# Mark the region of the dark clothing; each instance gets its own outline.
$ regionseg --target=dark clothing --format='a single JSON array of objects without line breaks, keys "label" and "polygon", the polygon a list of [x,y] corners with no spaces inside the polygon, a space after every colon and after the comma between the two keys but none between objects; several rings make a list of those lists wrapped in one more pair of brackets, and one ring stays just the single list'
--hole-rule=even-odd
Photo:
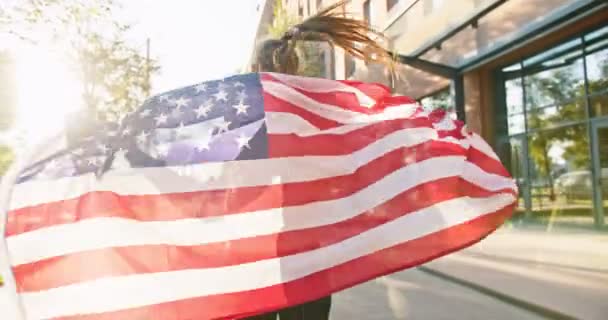
[{"label": "dark clothing", "polygon": [[328,320],[331,306],[331,295],[326,297],[300,305],[287,308],[274,312],[256,316],[247,318],[246,320],[277,320],[277,314],[280,320]]}]

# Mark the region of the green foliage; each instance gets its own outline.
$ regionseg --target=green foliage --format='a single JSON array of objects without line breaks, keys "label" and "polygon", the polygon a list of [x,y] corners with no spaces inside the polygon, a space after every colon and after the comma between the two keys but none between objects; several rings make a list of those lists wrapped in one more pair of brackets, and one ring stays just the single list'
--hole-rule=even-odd
[{"label": "green foliage", "polygon": [[90,112],[112,120],[140,105],[147,96],[150,84],[148,75],[159,71],[159,66],[153,59],[148,62],[140,51],[145,51],[142,45],[139,49],[125,42],[125,34],[130,28],[129,24],[116,20],[118,6],[114,0],[102,0],[92,1],[30,0],[20,2],[9,12],[0,13],[0,28],[29,43],[60,43],[70,61],[73,61],[75,70],[82,80],[82,91],[83,99]]},{"label": "green foliage", "polygon": [[0,177],[3,176],[6,171],[14,160],[14,155],[10,147],[4,145],[0,145]]},{"label": "green foliage", "polygon": [[274,17],[272,24],[268,28],[268,34],[272,37],[277,39],[282,37],[283,34],[291,27],[301,21],[298,18],[290,15],[284,7],[282,0],[275,0],[273,11]]},{"label": "green foliage", "polygon": [[[316,77],[323,77],[323,74],[325,63],[323,56],[322,44],[310,42],[306,43],[301,42],[296,45],[297,52],[299,59],[299,68],[298,73],[303,76]],[[276,39],[280,39],[287,30],[301,21],[299,18],[289,14],[283,5],[283,1],[279,0],[275,0],[274,9],[274,18],[272,24],[269,26],[267,31],[270,36]]]},{"label": "green foliage", "polygon": [[15,73],[13,60],[8,53],[0,51],[0,132],[9,129],[12,125],[15,116],[16,106],[16,90],[14,80]]},{"label": "green foliage", "polygon": [[[565,121],[582,119],[585,113],[584,104],[572,98],[578,96],[583,96],[585,90],[583,82],[576,79],[567,68],[552,73],[551,77],[541,78],[531,77],[525,78],[535,95],[528,95],[528,100],[532,102],[531,105],[541,105],[547,101],[552,101],[559,105],[556,113],[551,115],[541,115],[539,111],[533,109],[528,112],[528,127],[533,128],[540,128],[547,129]],[[559,142],[565,144],[563,157],[576,167],[580,169],[586,169],[590,164],[588,148],[589,143],[585,126],[579,125],[552,130],[548,130],[531,136],[529,140],[530,155],[537,165],[537,169],[542,175],[550,176],[551,161],[547,155],[552,143]],[[538,97],[545,97],[539,100]]]}]

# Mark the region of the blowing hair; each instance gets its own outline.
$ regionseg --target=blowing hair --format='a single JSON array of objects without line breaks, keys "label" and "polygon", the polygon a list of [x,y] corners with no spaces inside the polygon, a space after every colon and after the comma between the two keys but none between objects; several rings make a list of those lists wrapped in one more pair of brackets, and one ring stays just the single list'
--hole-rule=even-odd
[{"label": "blowing hair", "polygon": [[293,26],[286,31],[280,39],[272,39],[264,41],[258,48],[256,60],[258,71],[274,72],[297,75],[300,63],[296,48],[299,42],[309,41],[326,42],[333,46],[340,47],[348,54],[363,61],[381,63],[392,69],[394,64],[392,54],[381,46],[376,39],[385,39],[382,34],[372,29],[366,22],[347,17],[343,10],[336,10],[343,6],[349,0],[342,0],[324,9],[300,23]]}]

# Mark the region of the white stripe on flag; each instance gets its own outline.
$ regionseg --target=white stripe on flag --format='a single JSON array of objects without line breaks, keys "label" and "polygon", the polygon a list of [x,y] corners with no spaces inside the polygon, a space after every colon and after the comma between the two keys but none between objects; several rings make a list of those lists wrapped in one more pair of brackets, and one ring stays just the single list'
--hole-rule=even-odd
[{"label": "white stripe on flag", "polygon": [[489,144],[480,136],[474,133],[470,135],[468,140],[471,146],[472,147],[481,152],[487,156],[494,159],[498,161],[500,161],[499,157],[496,154]]},{"label": "white stripe on flag", "polygon": [[262,81],[263,88],[265,92],[277,98],[281,99],[308,111],[328,119],[343,123],[350,123],[350,121],[362,113],[352,111],[332,105],[321,103],[290,87],[280,83],[271,81]]},{"label": "white stripe on flag", "polygon": [[276,73],[268,73],[274,78],[290,86],[311,92],[322,93],[343,92],[355,94],[362,106],[371,107],[377,102],[375,100],[356,88],[338,81],[320,78],[308,78]]},{"label": "white stripe on flag", "polygon": [[408,241],[422,237],[466,222],[501,209],[513,203],[515,197],[510,194],[501,194],[482,199],[460,198],[444,202],[406,215],[341,242],[314,250],[284,257],[264,260],[227,267],[204,269],[185,270],[107,278],[60,287],[39,292],[22,293],[21,297],[30,319],[45,319],[80,314],[101,313],[209,295],[244,291],[271,286],[299,279],[306,276]]},{"label": "white stripe on flag", "polygon": [[269,134],[294,134],[301,137],[307,137],[322,134],[329,134],[342,135],[363,128],[367,126],[377,124],[375,123],[349,124],[334,128],[324,130],[320,129],[304,119],[295,114],[284,112],[266,112],[266,119],[267,129]]},{"label": "white stripe on flag", "polygon": [[[335,223],[349,219],[386,202],[399,194],[420,184],[459,175],[462,171],[463,157],[452,156],[431,159],[409,165],[386,176],[362,190],[347,197],[332,200],[309,203],[304,205],[225,215],[220,218],[216,217],[170,221],[141,222],[122,218],[105,218],[89,219],[79,222],[52,226],[9,237],[8,242],[11,254],[11,263],[15,266],[53,257],[90,250],[119,246],[153,245],[162,244],[190,246],[232,240],[316,227]],[[483,181],[482,188],[494,191],[503,189],[511,185],[508,180],[478,170],[472,180]],[[502,180],[504,184],[498,184]]]},{"label": "white stripe on flag", "polygon": [[403,119],[411,117],[415,112],[419,106],[415,103],[398,105],[389,107],[378,113],[372,114],[366,114],[352,111],[332,105],[321,103],[303,94],[292,88],[277,82],[267,81],[262,81],[265,92],[273,96],[282,100],[287,101],[296,106],[315,114],[328,119],[345,124],[355,124],[377,122],[377,121],[397,119],[403,118]]},{"label": "white stripe on flag", "polygon": [[[437,138],[437,132],[429,128],[410,128],[394,132],[349,155],[337,156],[308,156],[285,158],[277,158],[249,161],[237,161],[210,163],[175,167],[158,167],[123,169],[119,171],[109,171],[99,180],[94,174],[90,174],[47,181],[38,180],[15,185],[10,210],[44,203],[74,198],[92,191],[111,191],[119,194],[142,195],[213,190],[239,187],[260,186],[309,181],[348,174],[375,159],[395,149],[417,145]],[[188,176],[187,180],[182,176]]]}]

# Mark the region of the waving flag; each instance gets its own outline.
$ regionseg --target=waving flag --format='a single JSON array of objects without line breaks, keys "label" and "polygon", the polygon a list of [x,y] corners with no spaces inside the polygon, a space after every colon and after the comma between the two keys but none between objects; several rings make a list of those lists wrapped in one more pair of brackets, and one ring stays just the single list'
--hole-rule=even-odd
[{"label": "waving flag", "polygon": [[447,113],[427,110],[408,98],[391,96],[384,86],[357,82],[307,78],[268,73],[240,75],[183,88],[154,97],[123,120],[121,126],[104,130],[22,170],[9,198],[5,236],[17,293],[27,319],[233,319],[309,301],[389,273],[416,266],[474,243],[491,233],[511,215],[517,192],[515,184],[488,144]]}]

